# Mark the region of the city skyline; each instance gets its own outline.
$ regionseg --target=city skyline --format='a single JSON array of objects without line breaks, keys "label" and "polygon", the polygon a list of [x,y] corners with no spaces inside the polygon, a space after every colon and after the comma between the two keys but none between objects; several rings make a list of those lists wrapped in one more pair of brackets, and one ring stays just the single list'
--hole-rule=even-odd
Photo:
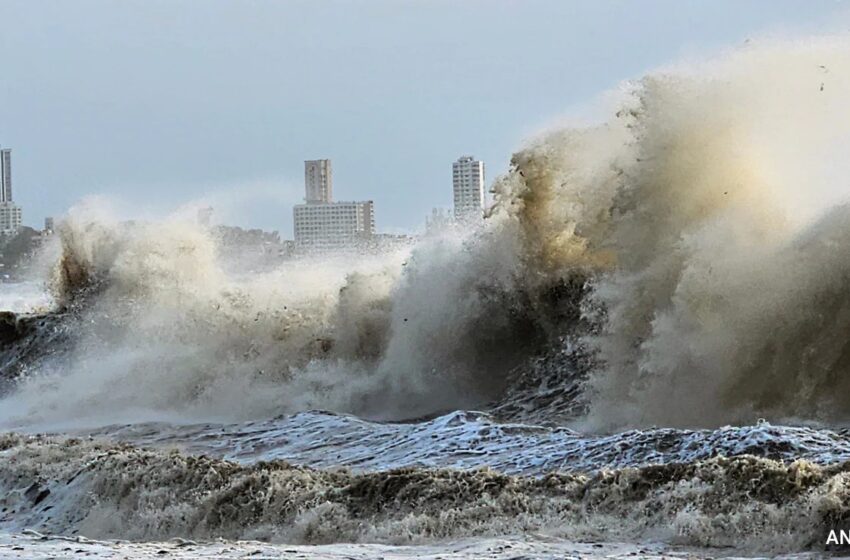
[{"label": "city skyline", "polygon": [[[291,207],[302,200],[302,161],[318,154],[334,160],[340,169],[336,177],[353,199],[375,199],[383,232],[414,231],[423,224],[427,208],[452,206],[450,163],[460,154],[473,153],[488,164],[488,184],[507,169],[511,154],[537,131],[573,114],[622,82],[672,60],[700,57],[762,35],[789,34],[815,26],[842,30],[850,20],[847,9],[833,2],[773,2],[769,11],[760,2],[694,2],[648,1],[633,9],[626,4],[533,0],[520,6],[510,1],[401,3],[377,0],[350,11],[340,2],[257,2],[249,12],[235,3],[187,1],[183,3],[82,1],[73,3],[4,0],[3,53],[4,84],[0,88],[0,143],[15,147],[16,202],[25,209],[25,223],[36,228],[44,215],[59,215],[90,195],[104,195],[129,212],[162,215],[188,203],[216,206],[222,221],[291,232]],[[509,40],[520,33],[524,41]]]},{"label": "city skyline", "polygon": [[[331,225],[335,227],[338,216],[329,214],[318,216],[318,223],[315,215],[315,206],[328,205],[336,207],[335,213],[343,212],[351,215],[356,223],[353,233],[370,238],[379,232],[375,226],[374,201],[335,201],[333,197],[333,183],[332,160],[326,159],[304,160],[304,203],[293,205],[293,240],[304,245],[314,244],[326,231],[317,236],[304,233],[304,226],[315,229],[316,225],[324,226]],[[465,220],[485,209],[484,163],[471,156],[461,156],[452,165],[453,219]],[[11,149],[0,146],[0,233],[13,236],[23,224],[21,218],[21,207],[15,205],[12,194]],[[207,227],[215,210],[211,207],[198,209],[198,220]],[[43,231],[52,233],[54,229],[54,217],[46,216]],[[341,231],[349,229],[346,224]],[[428,219],[427,214],[425,220],[427,229]],[[302,227],[299,236],[299,221]],[[433,208],[432,213],[440,209]]]}]

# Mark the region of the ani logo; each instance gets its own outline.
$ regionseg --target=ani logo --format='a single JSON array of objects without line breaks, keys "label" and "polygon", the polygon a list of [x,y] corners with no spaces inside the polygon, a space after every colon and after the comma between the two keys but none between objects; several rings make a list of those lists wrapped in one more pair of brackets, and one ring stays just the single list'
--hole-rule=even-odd
[{"label": "ani logo", "polygon": [[833,544],[834,545],[850,545],[850,530],[842,530],[836,531],[835,529],[831,529],[826,541],[827,545]]}]

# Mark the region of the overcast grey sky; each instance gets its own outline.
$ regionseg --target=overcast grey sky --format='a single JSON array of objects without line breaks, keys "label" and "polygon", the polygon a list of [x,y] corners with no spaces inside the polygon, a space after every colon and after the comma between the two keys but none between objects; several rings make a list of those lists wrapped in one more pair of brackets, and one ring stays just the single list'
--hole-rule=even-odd
[{"label": "overcast grey sky", "polygon": [[39,227],[45,214],[59,216],[87,194],[103,194],[121,200],[128,207],[160,212],[200,198],[210,202],[225,222],[277,230],[291,238],[291,206],[303,197],[303,159],[332,158],[337,199],[374,199],[380,231],[413,230],[433,207],[451,205],[451,162],[461,154],[472,154],[486,162],[488,181],[505,170],[511,153],[527,135],[621,82],[681,57],[707,53],[760,35],[850,27],[846,4],[835,0],[643,0],[331,1],[107,0],[0,0],[0,145],[12,148],[15,194],[27,224]]}]

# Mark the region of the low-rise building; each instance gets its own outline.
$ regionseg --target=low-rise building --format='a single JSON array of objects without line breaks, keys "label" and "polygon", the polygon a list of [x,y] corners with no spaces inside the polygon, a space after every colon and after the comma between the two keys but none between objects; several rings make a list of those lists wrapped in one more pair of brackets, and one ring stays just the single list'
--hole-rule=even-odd
[{"label": "low-rise building", "polygon": [[0,235],[7,236],[13,236],[18,232],[22,224],[22,213],[20,207],[11,202],[0,202]]},{"label": "low-rise building", "polygon": [[374,202],[370,201],[334,202],[332,198],[333,186],[332,166],[329,159],[305,161],[305,203],[293,206],[294,241],[300,249],[328,249],[357,246],[367,243],[375,234]]},{"label": "low-rise building", "polygon": [[344,202],[310,203],[296,205],[293,210],[295,243],[300,246],[316,248],[329,248],[351,246],[370,239],[375,233],[374,207],[373,201],[364,201],[360,202]]}]

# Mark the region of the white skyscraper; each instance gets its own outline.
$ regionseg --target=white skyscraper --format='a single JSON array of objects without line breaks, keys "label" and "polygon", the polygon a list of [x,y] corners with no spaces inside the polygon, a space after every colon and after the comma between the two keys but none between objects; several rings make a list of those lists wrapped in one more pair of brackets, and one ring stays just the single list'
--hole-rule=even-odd
[{"label": "white skyscraper", "polygon": [[21,208],[17,206],[13,203],[12,192],[11,149],[0,149],[0,235],[6,236],[16,234],[20,227],[22,222],[22,217]]},{"label": "white skyscraper", "polygon": [[333,199],[333,182],[331,161],[328,159],[321,159],[319,160],[311,160],[305,161],[305,176],[306,198],[306,203],[330,203]]},{"label": "white skyscraper", "polygon": [[375,231],[374,206],[372,201],[348,202],[334,202],[332,196],[332,169],[330,159],[305,161],[305,185],[306,203],[297,205],[293,209],[294,237],[297,245],[304,248],[323,249],[351,246],[372,238]]},{"label": "white skyscraper", "polygon": [[471,156],[461,156],[453,165],[453,179],[454,213],[456,219],[464,219],[477,218],[483,216],[484,202],[484,166],[483,162],[476,160]]}]

